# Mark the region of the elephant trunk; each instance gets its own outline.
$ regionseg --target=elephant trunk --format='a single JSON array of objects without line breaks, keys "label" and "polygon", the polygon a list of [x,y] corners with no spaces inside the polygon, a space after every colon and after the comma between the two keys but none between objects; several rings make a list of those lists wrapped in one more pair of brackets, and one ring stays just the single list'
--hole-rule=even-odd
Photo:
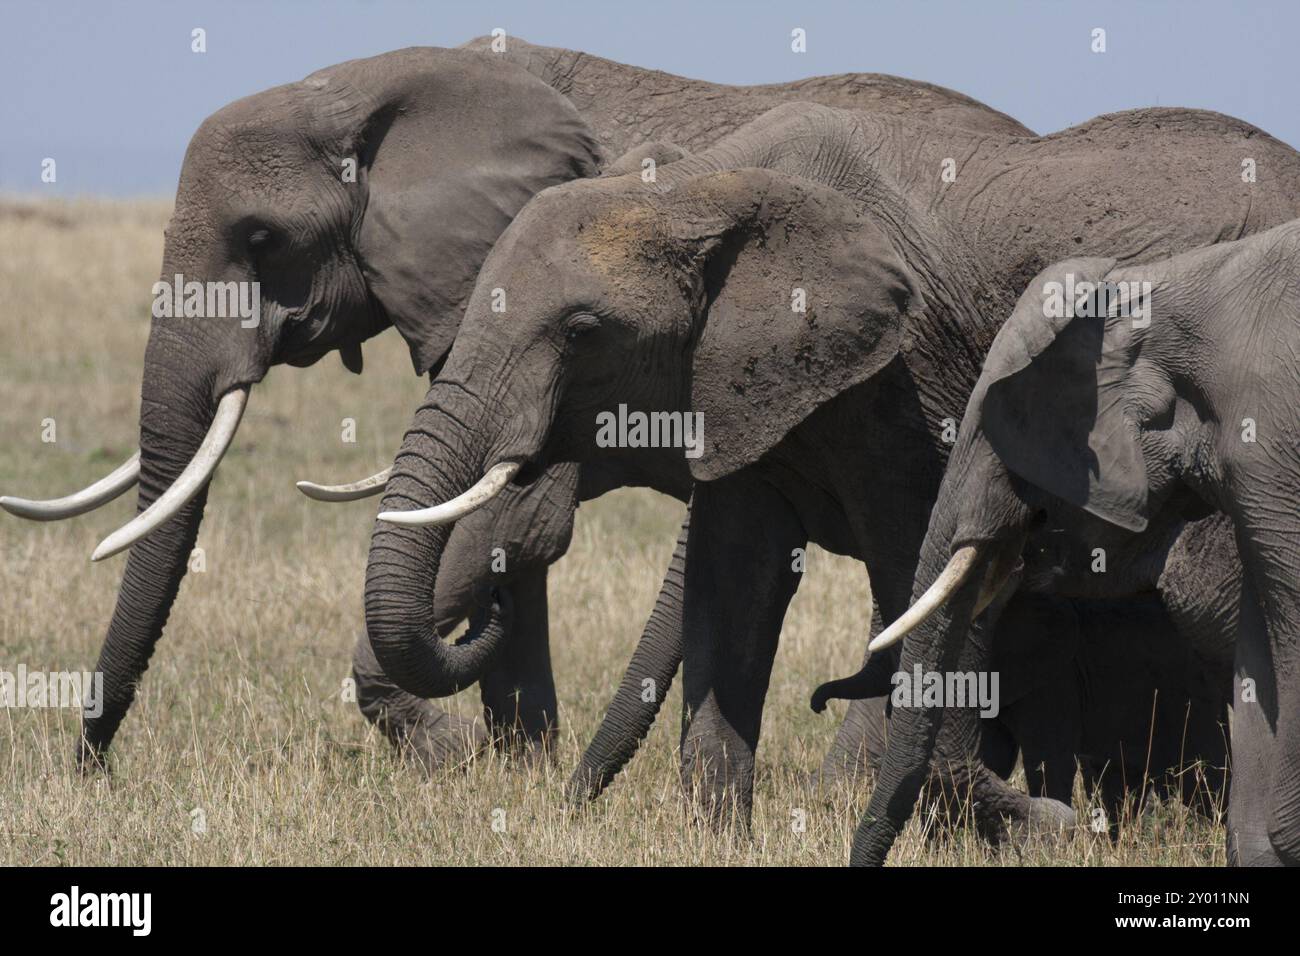
[{"label": "elephant trunk", "polygon": [[[130,704],[166,623],[195,544],[207,496],[206,483],[151,534],[136,543],[130,552],[113,614],[97,667],[103,678],[103,707],[97,715],[85,717],[79,755],[81,766],[100,762]],[[203,443],[217,409],[208,379],[196,375],[193,348],[172,332],[154,327],[146,354],[140,417],[140,461],[137,514],[143,513],[176,482]]]},{"label": "elephant trunk", "polygon": [[[890,721],[889,742],[867,810],[855,834],[850,861],[855,866],[882,866],[893,842],[909,818],[930,771],[930,764],[944,710],[939,706],[894,707]],[[899,672],[913,675],[919,665],[921,673],[947,673],[957,666],[978,597],[981,576],[971,574],[944,605],[938,609],[904,642]],[[941,554],[931,554],[920,565],[925,580],[935,580],[942,571],[945,563]]]},{"label": "elephant trunk", "polygon": [[[448,525],[402,524],[380,519],[375,523],[367,565],[365,607],[367,629],[377,661],[400,688],[419,697],[446,697],[477,682],[489,669],[506,641],[511,608],[505,590],[494,591],[484,608],[472,618],[468,634],[455,644],[444,643],[436,627],[435,586],[451,529]],[[481,422],[483,414],[467,414],[465,392],[449,383],[436,382],[417,414],[396,457],[380,513],[417,511],[462,497],[467,489],[481,489],[486,440],[471,424]]]},{"label": "elephant trunk", "polygon": [[682,659],[683,602],[686,546],[690,520],[688,512],[660,592],[628,667],[602,722],[567,786],[567,800],[576,806],[596,799],[631,758],[649,731],[666,696]]}]

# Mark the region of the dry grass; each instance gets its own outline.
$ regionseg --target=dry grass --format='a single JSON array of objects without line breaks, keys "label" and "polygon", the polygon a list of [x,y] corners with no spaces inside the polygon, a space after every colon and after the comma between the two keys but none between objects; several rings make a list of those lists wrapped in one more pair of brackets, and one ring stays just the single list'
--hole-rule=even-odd
[{"label": "dry grass", "polygon": [[[675,758],[679,696],[676,692],[639,757],[603,800],[579,815],[563,809],[563,781],[595,727],[650,608],[680,520],[681,506],[648,493],[619,492],[582,508],[572,551],[551,573],[552,634],[563,730],[554,766],[526,772],[493,755],[429,781],[394,757],[340,693],[361,616],[361,588],[373,501],[329,508],[298,496],[292,480],[356,477],[388,462],[422,389],[398,337],[389,333],[367,347],[367,373],[356,379],[331,357],[309,372],[277,368],[254,394],[246,420],[213,488],[201,538],[208,571],[188,576],[135,708],[116,739],[113,776],[82,779],[71,764],[78,719],[72,711],[0,710],[0,864],[838,864],[844,861],[863,793],[812,794],[804,783],[832,739],[837,721],[808,711],[807,694],[820,680],[852,670],[861,651],[868,581],[859,565],[816,550],[787,622],[768,700],[752,840],[714,835],[684,822]],[[42,496],[80,487],[123,459],[134,447],[141,361],[167,203],[5,201],[0,210],[0,490]],[[0,516],[0,670],[92,668],[111,613],[123,558],[92,566],[87,559],[97,541],[129,516],[130,497],[91,515],[50,526]],[[1167,807],[1129,828],[1117,845],[1085,833],[1062,845],[991,851],[971,836],[928,842],[916,821],[900,843],[897,863],[1010,864],[1222,863],[1221,830]],[[343,417],[358,421],[357,444],[338,440]],[[57,443],[39,441],[46,417],[57,422]],[[451,702],[467,714],[478,706],[474,691]],[[201,808],[207,832],[193,833],[193,809]],[[798,809],[808,814],[802,833],[791,824]],[[504,833],[492,828],[496,810],[504,811]]]}]

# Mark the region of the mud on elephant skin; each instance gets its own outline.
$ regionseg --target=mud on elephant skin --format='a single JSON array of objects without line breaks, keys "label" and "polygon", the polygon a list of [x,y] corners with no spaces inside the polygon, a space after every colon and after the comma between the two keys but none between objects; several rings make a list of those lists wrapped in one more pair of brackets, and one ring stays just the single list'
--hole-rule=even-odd
[{"label": "mud on elephant skin", "polygon": [[[903,666],[944,671],[973,644],[975,595],[1000,583],[984,576],[990,563],[1019,553],[1024,560],[1023,588],[1111,597],[1157,586],[1171,545],[1187,521],[1218,511],[1230,521],[1241,563],[1233,701],[1231,794],[1226,832],[1229,862],[1245,864],[1300,864],[1300,685],[1295,681],[1300,618],[1294,502],[1300,489],[1292,398],[1280,384],[1298,380],[1295,319],[1300,303],[1289,276],[1300,252],[1300,220],[1253,236],[1142,265],[1081,257],[1052,265],[1032,282],[995,342],[966,412],[926,541],[914,591],[917,597],[942,575],[952,586],[934,596],[931,613],[883,637],[904,637]],[[936,751],[958,757],[969,752],[962,710],[901,710],[871,802],[854,839],[853,862],[880,864],[912,808],[919,774]],[[1094,573],[1090,558],[1100,548],[1107,556],[1107,573]],[[1075,307],[1058,309],[1066,285],[1079,292]]]},{"label": "mud on elephant skin", "polygon": [[[50,520],[86,513],[138,485],[138,518],[100,547],[97,557],[132,547],[98,666],[105,678],[105,712],[84,726],[80,758],[97,765],[124,718],[170,615],[202,517],[208,482],[240,419],[248,391],[276,364],[309,365],[336,349],[349,370],[362,371],[362,342],[392,325],[406,338],[417,374],[439,367],[455,335],[474,278],[492,242],[526,200],[545,186],[596,173],[604,159],[657,136],[702,146],[719,129],[740,125],[785,97],[859,99],[873,107],[932,111],[963,128],[1029,133],[1012,120],[950,90],[866,73],[760,88],[720,87],[513,39],[505,56],[474,40],[466,50],[411,48],[329,67],[304,79],[233,102],[203,121],[187,149],[163,254],[161,279],[206,283],[260,282],[259,323],[246,329],[235,319],[170,318],[153,322],[145,355],[140,416],[140,451],[102,483],[51,503],[6,497],[0,504],[25,517]],[[518,614],[534,631],[499,659],[495,713],[504,713],[513,690],[542,689],[519,706],[530,729],[554,719],[553,689],[545,647],[545,608],[534,602]],[[381,481],[332,493],[349,499],[383,486]]]}]

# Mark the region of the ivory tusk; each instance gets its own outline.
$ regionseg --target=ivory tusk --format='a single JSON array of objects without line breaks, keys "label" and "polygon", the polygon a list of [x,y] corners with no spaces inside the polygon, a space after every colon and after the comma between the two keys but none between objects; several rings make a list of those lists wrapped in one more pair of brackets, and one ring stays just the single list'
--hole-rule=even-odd
[{"label": "ivory tusk", "polygon": [[0,497],[0,507],[17,516],[36,521],[51,521],[74,517],[96,509],[119,496],[138,483],[140,470],[140,454],[138,450],[134,455],[108,475],[85,488],[70,495],[56,499],[35,500],[9,496]]},{"label": "ivory tusk", "polygon": [[471,488],[450,501],[428,508],[398,512],[393,511],[383,512],[378,515],[379,520],[407,526],[433,526],[451,523],[481,507],[503,490],[520,468],[520,464],[515,462],[503,462],[495,465]]},{"label": "ivory tusk", "polygon": [[382,492],[385,488],[392,471],[391,467],[376,474],[352,483],[337,485],[322,485],[307,481],[298,481],[295,486],[305,495],[315,500],[327,502],[343,502],[357,500],[373,496]]},{"label": "ivory tusk", "polygon": [[193,457],[170,487],[143,512],[103,540],[92,555],[91,561],[100,561],[132,546],[171,518],[205,487],[229,446],[238,427],[247,402],[248,390],[244,388],[227,393],[220,400],[213,420],[203,441]]},{"label": "ivory tusk", "polygon": [[961,547],[953,554],[943,572],[918,600],[892,624],[869,643],[869,651],[876,652],[885,649],[902,640],[913,630],[924,622],[960,588],[977,564],[980,556],[978,549],[973,544]]}]

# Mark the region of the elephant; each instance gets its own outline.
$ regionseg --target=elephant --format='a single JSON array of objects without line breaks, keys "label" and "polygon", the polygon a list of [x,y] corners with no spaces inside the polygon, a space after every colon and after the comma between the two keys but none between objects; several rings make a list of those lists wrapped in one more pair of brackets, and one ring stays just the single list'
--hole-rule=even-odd
[{"label": "elephant", "polygon": [[[1241,565],[1236,625],[1227,856],[1234,865],[1300,864],[1300,690],[1296,635],[1300,614],[1294,505],[1300,484],[1290,387],[1299,379],[1295,319],[1300,302],[1288,277],[1300,255],[1300,222],[1292,221],[1252,236],[1143,263],[1096,257],[1072,257],[1047,267],[1030,283],[992,345],[962,422],[923,546],[912,610],[875,640],[882,647],[901,639],[903,668],[939,671],[986,666],[976,633],[988,624],[979,607],[992,597],[986,619],[1010,590],[1112,596],[1152,589],[1166,565],[1165,554],[1187,522],[1221,514],[1232,530]],[[899,709],[876,787],[854,838],[852,863],[880,864],[910,811],[921,772],[931,758],[962,760],[971,721],[963,707]],[[1055,308],[1064,283],[1071,287],[1071,306]],[[1106,573],[1097,573],[1090,555],[1107,554]]]},{"label": "elephant", "polygon": [[[155,316],[149,333],[141,391],[140,450],[112,474],[81,492],[47,503],[6,496],[0,506],[24,517],[49,520],[83,514],[138,485],[137,516],[95,550],[96,560],[131,548],[98,666],[104,677],[105,710],[85,723],[78,753],[83,766],[99,765],[128,709],[168,618],[197,535],[212,474],[234,435],[250,390],[275,365],[307,366],[336,350],[349,370],[362,371],[362,342],[393,325],[407,342],[416,374],[436,373],[451,346],[474,277],[493,241],[527,199],[547,186],[598,173],[607,160],[660,135],[687,149],[707,144],[714,131],[737,127],[785,98],[816,99],[886,111],[914,111],[968,129],[1028,133],[1018,123],[965,97],[927,84],[870,74],[817,78],[771,87],[729,87],[690,80],[512,39],[502,55],[476,40],[470,49],[411,48],[343,63],[228,105],[203,121],[187,149],[163,252],[161,283],[258,283],[256,319]],[[467,524],[451,543],[458,560],[446,562],[436,606],[446,628],[474,611],[479,581],[492,581],[486,539],[507,544],[519,612],[511,647],[482,683],[490,723],[540,736],[555,717],[545,603],[545,566],[566,549],[578,470],[560,467],[540,480],[532,498],[502,518],[503,526]],[[484,729],[399,693],[358,654],[360,704],[394,741],[410,743],[426,760],[452,759]],[[351,488],[308,488],[323,497],[355,497],[383,482]],[[584,493],[598,493],[603,479],[588,476]]]},{"label": "elephant", "polygon": [[[1130,796],[1174,797],[1208,817],[1223,811],[1227,795],[1227,736],[1237,604],[1218,595],[1239,593],[1240,566],[1225,518],[1214,516],[1190,525],[1171,550],[1162,576],[1169,607],[1182,613],[1177,619],[1167,611],[1165,601],[1155,592],[1119,599],[1076,598],[1026,591],[1007,604],[991,639],[989,671],[999,675],[998,714],[980,719],[980,761],[993,772],[1006,779],[1021,756],[1030,794],[1071,804],[1077,765],[1087,794],[1098,801],[1114,836]],[[886,752],[889,710],[886,698],[875,698],[866,710],[870,718],[861,733],[865,745],[851,770],[875,772]],[[829,684],[813,701],[814,710],[822,710],[830,696],[852,699],[875,688]],[[1199,590],[1194,596],[1176,590],[1194,581]],[[1213,582],[1206,569],[1217,571],[1224,579]]]},{"label": "elephant", "polygon": [[[634,175],[569,182],[538,194],[512,221],[484,263],[455,344],[399,448],[372,539],[366,579],[366,629],[383,670],[402,688],[419,696],[470,683],[499,642],[509,602],[493,599],[476,630],[454,648],[439,641],[427,608],[452,522],[557,462],[616,462],[630,470],[670,458],[694,480],[684,541],[647,628],[653,666],[671,674],[680,647],[686,715],[681,754],[683,781],[710,818],[748,820],[763,699],[785,609],[799,580],[790,556],[809,541],[864,560],[884,619],[904,611],[947,456],[943,424],[964,409],[990,343],[1028,278],[1066,254],[1104,248],[1129,258],[1177,252],[1268,228],[1297,214],[1300,155],[1258,129],[1223,115],[1180,109],[1151,109],[1108,115],[1051,136],[1001,138],[812,105],[787,103],[711,147],[667,166],[651,184]],[[601,422],[614,414],[703,415],[702,443],[694,448],[604,447]],[[637,706],[624,696],[644,673],[635,657],[611,709],[615,737],[633,748],[654,704]],[[1057,812],[982,777],[979,803],[989,814]],[[608,761],[591,773],[582,765],[571,787],[579,796],[604,782]],[[1250,183],[1239,176],[1243,156],[1270,172]],[[967,157],[952,183],[941,174],[948,158]],[[497,288],[513,303],[504,314],[491,309]],[[601,750],[596,760],[622,760],[627,748]]]}]

